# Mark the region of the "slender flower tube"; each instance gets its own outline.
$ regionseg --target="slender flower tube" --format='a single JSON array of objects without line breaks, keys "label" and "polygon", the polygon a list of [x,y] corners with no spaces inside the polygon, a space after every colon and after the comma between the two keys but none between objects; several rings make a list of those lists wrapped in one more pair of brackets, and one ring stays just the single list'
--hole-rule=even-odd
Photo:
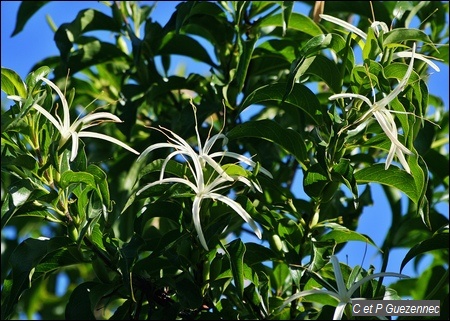
[{"label": "slender flower tube", "polygon": [[343,98],[358,98],[364,101],[370,108],[361,118],[362,121],[372,114],[375,118],[387,136],[391,141],[391,146],[387,158],[385,168],[388,169],[395,155],[397,156],[400,162],[406,171],[410,174],[410,168],[405,158],[404,154],[414,154],[398,140],[398,132],[396,124],[391,112],[387,107],[404,89],[408,81],[413,69],[415,55],[416,45],[414,42],[411,56],[411,60],[404,78],[400,82],[397,87],[381,100],[372,102],[366,97],[362,95],[349,93],[336,94],[329,97],[330,100],[333,100]]},{"label": "slender flower tube", "polygon": [[337,289],[331,285],[326,280],[322,280],[333,290],[314,289],[302,291],[295,294],[288,298],[278,310],[279,312],[290,303],[295,300],[309,295],[318,294],[327,294],[338,302],[333,316],[333,320],[341,320],[345,309],[346,305],[351,303],[352,297],[356,290],[365,283],[373,279],[381,277],[388,277],[409,278],[409,276],[403,274],[391,272],[377,273],[363,277],[362,279],[356,282],[347,290],[339,262],[336,256],[332,255],[330,260],[332,264],[337,286]]},{"label": "slender flower tube", "polygon": [[[41,80],[47,84],[56,91],[61,101],[63,110],[63,121],[56,113],[54,118],[46,109],[35,102],[32,107],[35,109],[48,119],[57,129],[61,135],[58,148],[60,148],[72,137],[72,145],[70,161],[73,161],[77,156],[79,144],[79,138],[86,137],[101,139],[114,143],[138,155],[141,154],[140,153],[116,138],[100,133],[85,131],[85,129],[95,126],[104,122],[109,121],[118,123],[123,122],[115,115],[108,112],[103,112],[91,113],[85,116],[78,118],[71,124],[70,121],[70,113],[68,103],[60,89],[51,81],[43,77],[38,77],[37,81]],[[8,98],[18,101],[22,101],[23,99],[17,96],[8,96]]]}]

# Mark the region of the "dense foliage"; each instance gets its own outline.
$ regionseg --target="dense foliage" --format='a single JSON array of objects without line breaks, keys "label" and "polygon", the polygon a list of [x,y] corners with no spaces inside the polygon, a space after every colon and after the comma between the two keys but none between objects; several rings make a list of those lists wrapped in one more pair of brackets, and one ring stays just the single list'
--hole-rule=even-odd
[{"label": "dense foliage", "polygon": [[[443,211],[448,205],[448,111],[441,98],[427,89],[431,70],[438,72],[437,60],[448,70],[448,2],[430,1],[387,2],[305,1],[312,8],[309,16],[296,12],[292,1],[180,2],[165,26],[153,20],[151,2],[104,2],[109,15],[92,9],[80,11],[75,19],[59,26],[53,37],[61,55],[40,60],[24,80],[9,66],[3,66],[1,87],[8,99],[2,102],[2,228],[17,231],[13,239],[2,234],[2,319],[13,319],[23,315],[48,319],[312,319],[351,318],[350,298],[441,300],[441,319],[448,319],[448,211]],[[383,244],[375,244],[370,236],[356,232],[360,215],[375,202],[370,189],[380,183],[390,205],[393,224]],[[361,241],[380,249],[384,266],[350,267],[335,256],[347,242]],[[385,271],[391,250],[408,248],[401,266],[430,254],[432,262],[418,277],[408,278],[399,271]],[[14,34],[18,34],[44,2],[21,2]],[[209,72],[187,74],[173,63],[187,57],[190,62],[209,66]],[[63,275],[70,281],[65,294],[56,294],[58,277]],[[96,36],[96,30],[113,33],[106,41]],[[304,178],[300,187],[291,184],[298,173]],[[306,196],[300,199],[295,189],[301,189]],[[407,207],[399,200],[407,196]]]}]

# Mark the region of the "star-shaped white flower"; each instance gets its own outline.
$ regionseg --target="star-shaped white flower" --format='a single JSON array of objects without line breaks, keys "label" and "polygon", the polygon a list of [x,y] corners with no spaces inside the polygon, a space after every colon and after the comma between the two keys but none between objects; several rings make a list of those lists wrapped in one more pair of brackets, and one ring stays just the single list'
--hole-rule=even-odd
[{"label": "star-shaped white flower", "polygon": [[332,297],[338,302],[333,316],[333,320],[341,320],[345,309],[346,305],[351,303],[352,297],[356,290],[365,283],[373,279],[381,277],[388,277],[409,278],[409,276],[403,274],[391,272],[377,273],[363,277],[363,278],[356,282],[348,289],[347,288],[342,273],[339,262],[336,256],[332,255],[330,259],[332,264],[337,286],[337,289],[323,279],[322,280],[332,290],[314,289],[302,291],[295,294],[288,298],[278,310],[280,311],[293,301],[302,297],[315,294],[326,294]]},{"label": "star-shaped white flower", "polygon": [[[202,201],[206,199],[211,199],[221,201],[229,206],[246,221],[253,230],[257,236],[257,237],[261,239],[262,235],[261,231],[253,219],[239,203],[228,197],[219,193],[219,191],[230,187],[234,182],[233,178],[230,180],[221,175],[217,176],[212,182],[205,182],[203,172],[199,171],[200,175],[195,175],[195,184],[187,179],[175,177],[161,179],[146,185],[137,192],[137,196],[152,186],[168,183],[180,183],[186,185],[192,189],[195,194],[192,206],[193,223],[199,238],[200,242],[205,249],[208,250],[208,246],[201,227],[200,214]],[[242,182],[253,189],[253,184],[251,181],[244,177],[237,177],[236,180]]]},{"label": "star-shaped white flower", "polygon": [[[60,134],[59,147],[60,148],[72,137],[72,144],[70,161],[73,161],[77,156],[79,144],[79,138],[86,137],[102,139],[116,144],[138,155],[141,154],[140,153],[116,138],[103,134],[95,132],[85,131],[88,128],[107,121],[117,122],[118,123],[123,122],[115,115],[108,112],[104,112],[90,113],[85,116],[77,118],[71,125],[70,120],[70,113],[68,103],[60,89],[51,81],[43,77],[38,77],[37,81],[41,80],[50,86],[54,90],[55,90],[61,101],[63,110],[63,121],[56,112],[55,117],[49,113],[46,109],[35,102],[32,107],[42,114],[44,116],[56,127]],[[25,100],[18,96],[9,96],[7,97],[16,101],[22,102]]]},{"label": "star-shaped white flower", "polygon": [[[348,30],[349,31],[354,33],[364,40],[367,40],[367,34],[360,29],[345,21],[335,17],[329,15],[323,14],[318,15],[323,19],[334,23]],[[371,24],[371,27],[374,31],[376,36],[379,36],[379,28],[385,33],[389,31],[389,29],[385,22],[376,21]],[[425,56],[419,53],[415,53],[415,59],[421,60],[425,62],[432,68],[439,73],[440,70],[438,66]],[[392,59],[405,58],[412,58],[412,53],[407,51],[400,51],[402,52],[397,52],[392,55]]]},{"label": "star-shaped white flower", "polygon": [[[195,114],[196,125],[195,126],[198,149],[198,153],[185,139],[168,129],[164,128],[156,129],[163,133],[169,140],[165,143],[159,143],[149,146],[140,156],[138,161],[155,149],[162,148],[170,148],[175,150],[166,157],[163,163],[159,180],[146,185],[137,192],[137,196],[145,190],[153,186],[166,183],[181,183],[188,186],[194,191],[195,195],[192,207],[193,222],[201,243],[204,248],[208,251],[208,247],[201,228],[200,217],[201,203],[204,199],[208,199],[218,200],[228,205],[246,221],[254,231],[257,236],[261,239],[261,232],[251,217],[240,204],[228,197],[217,192],[228,188],[237,181],[241,182],[251,188],[262,192],[259,185],[242,176],[231,176],[224,171],[220,164],[215,158],[229,157],[253,167],[257,164],[249,158],[233,152],[225,151],[219,151],[210,154],[211,149],[216,142],[221,139],[226,143],[227,139],[225,135],[221,133],[215,135],[207,139],[204,145],[202,144],[198,130],[197,119]],[[177,155],[189,158],[192,164],[188,160],[187,164],[194,178],[195,184],[188,179],[175,177],[164,178],[164,174],[165,168],[169,161]],[[211,182],[204,178],[207,171],[208,164],[214,171],[211,177],[208,178]],[[261,172],[272,178],[271,173],[264,168],[260,168]],[[194,114],[197,113],[194,105]]]},{"label": "star-shaped white flower", "polygon": [[414,154],[398,140],[398,130],[394,119],[389,109],[387,108],[392,101],[402,92],[406,85],[412,72],[415,55],[416,46],[414,42],[411,54],[411,60],[406,73],[404,77],[396,88],[381,100],[372,102],[366,97],[362,95],[349,93],[336,94],[329,97],[330,100],[333,100],[343,98],[359,98],[369,105],[370,109],[361,117],[362,121],[372,114],[376,119],[383,130],[392,143],[386,160],[385,168],[387,169],[390,165],[395,155],[397,156],[400,162],[406,171],[410,174],[410,168],[405,158],[404,154]]},{"label": "star-shaped white flower", "polygon": [[[224,171],[215,159],[216,158],[230,157],[252,167],[256,167],[256,163],[249,158],[234,152],[226,151],[219,151],[210,154],[212,148],[217,141],[223,140],[222,146],[225,146],[228,140],[226,136],[222,133],[219,133],[211,137],[208,137],[203,146],[198,129],[198,123],[196,113],[196,107],[192,104],[194,111],[196,136],[197,140],[198,152],[194,150],[187,141],[172,131],[163,127],[153,128],[161,132],[168,138],[169,142],[153,144],[143,151],[137,160],[139,161],[151,152],[159,148],[173,148],[174,150],[171,154],[167,156],[162,166],[160,178],[161,180],[163,178],[165,168],[169,160],[178,155],[187,156],[195,162],[199,161],[199,167],[195,166],[196,171],[192,173],[197,177],[199,176],[198,172],[207,164],[211,166],[216,171],[225,178],[231,181],[233,180]],[[260,171],[272,179],[271,173],[261,166]]]}]

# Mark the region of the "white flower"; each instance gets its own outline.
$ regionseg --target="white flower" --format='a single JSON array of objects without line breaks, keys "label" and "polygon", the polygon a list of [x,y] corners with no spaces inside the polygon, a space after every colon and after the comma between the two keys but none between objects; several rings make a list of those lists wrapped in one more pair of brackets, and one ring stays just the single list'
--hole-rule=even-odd
[{"label": "white flower", "polygon": [[[354,33],[364,40],[368,39],[367,38],[367,34],[360,29],[354,26],[347,22],[335,17],[324,14],[321,14],[320,17],[325,20],[332,22],[348,30],[349,31]],[[385,22],[376,21],[371,24],[371,27],[374,31],[376,36],[379,37],[379,27],[385,33],[389,31],[389,29]],[[415,53],[415,59],[421,60],[425,62],[436,71],[438,72],[440,71],[439,67],[425,56],[419,53]],[[397,52],[393,54],[392,59],[405,58],[412,58],[412,53],[407,51],[400,51],[402,52]]]},{"label": "white flower", "polygon": [[[195,119],[196,123],[195,127],[198,147],[198,153],[191,147],[187,141],[175,133],[165,128],[157,129],[163,133],[167,137],[169,141],[165,143],[158,143],[150,146],[140,155],[139,160],[152,151],[159,148],[172,148],[175,150],[167,156],[162,165],[160,179],[145,186],[138,191],[137,196],[145,190],[155,185],[167,183],[181,183],[187,185],[194,191],[195,195],[192,207],[193,222],[201,243],[204,248],[208,251],[208,247],[201,228],[200,217],[201,202],[206,199],[218,200],[228,205],[242,217],[251,227],[259,238],[261,238],[261,232],[251,217],[240,204],[228,197],[218,193],[218,191],[228,188],[238,180],[253,189],[254,187],[260,192],[262,192],[259,186],[245,177],[239,176],[231,176],[226,173],[215,159],[218,157],[230,157],[251,166],[255,166],[257,164],[247,157],[239,154],[227,151],[220,151],[209,154],[215,142],[221,139],[227,141],[226,136],[221,133],[217,134],[212,137],[207,139],[203,146],[201,142],[197,124],[197,119],[195,114]],[[168,178],[164,178],[164,174],[165,168],[170,159],[178,155],[185,156],[191,159],[193,166],[188,161],[187,163],[195,180],[195,184],[187,179],[174,177]],[[209,179],[213,178],[215,172],[219,175],[210,182],[205,181],[206,165],[210,165],[214,172]],[[272,178],[272,174],[262,167],[261,172]],[[194,105],[194,113],[197,112]]]},{"label": "white flower", "polygon": [[[138,160],[140,160],[152,151],[159,148],[174,148],[174,152],[167,156],[162,166],[160,178],[161,180],[164,175],[164,171],[167,164],[170,159],[178,155],[189,156],[194,162],[195,165],[198,160],[199,165],[193,173],[195,176],[199,176],[198,173],[207,163],[216,171],[221,175],[231,181],[233,180],[223,170],[215,158],[230,157],[255,168],[256,163],[249,158],[233,152],[227,151],[220,151],[209,154],[212,148],[216,142],[222,139],[223,143],[222,146],[226,145],[228,139],[224,134],[220,133],[206,139],[204,146],[202,144],[198,129],[196,111],[196,107],[192,104],[194,111],[195,123],[196,121],[195,127],[198,149],[198,153],[181,137],[172,131],[161,126],[160,129],[154,128],[164,134],[170,142],[164,143],[159,143],[152,145],[143,151]],[[270,172],[261,166],[260,171],[271,178],[273,177]]]},{"label": "white flower", "polygon": [[280,311],[291,302],[299,298],[315,294],[326,294],[335,299],[338,303],[333,316],[333,320],[341,320],[345,309],[346,305],[351,303],[352,297],[354,293],[360,286],[369,281],[376,278],[388,276],[402,278],[409,278],[409,276],[398,273],[389,272],[379,273],[368,275],[356,282],[348,289],[346,288],[339,262],[336,256],[332,255],[330,260],[332,264],[337,286],[337,289],[330,285],[326,280],[322,279],[332,290],[314,289],[302,291],[295,294],[288,298],[278,310]]},{"label": "white flower", "polygon": [[390,110],[386,108],[403,90],[407,83],[412,72],[415,55],[416,46],[414,42],[411,56],[411,60],[406,73],[404,77],[396,88],[390,93],[379,101],[374,101],[373,103],[366,97],[362,95],[349,93],[337,94],[330,96],[329,99],[333,100],[341,98],[359,98],[368,104],[371,108],[360,118],[364,120],[372,113],[387,136],[391,141],[391,146],[386,161],[386,169],[389,167],[395,154],[406,171],[410,174],[410,168],[405,158],[404,154],[414,154],[398,140],[398,132],[396,124]]},{"label": "white flower", "polygon": [[[146,185],[137,192],[137,196],[147,189],[153,186],[166,183],[181,183],[187,185],[194,191],[195,195],[192,207],[192,211],[194,226],[199,237],[201,244],[208,251],[208,247],[201,226],[200,216],[201,204],[204,199],[209,199],[218,200],[228,205],[248,223],[260,240],[262,236],[261,231],[252,218],[241,205],[232,199],[217,192],[231,186],[234,182],[220,175],[215,178],[212,182],[208,182],[205,184],[203,172],[199,171],[200,175],[195,175],[195,184],[186,179],[175,177],[161,179]],[[240,177],[236,179],[246,184],[247,186],[252,187],[253,185],[246,177]]]},{"label": "white flower", "polygon": [[[43,115],[57,128],[61,135],[59,143],[59,149],[72,137],[71,162],[77,157],[79,143],[77,139],[84,137],[97,138],[112,142],[138,155],[140,154],[139,152],[117,139],[107,135],[94,132],[86,131],[84,130],[90,127],[95,126],[106,121],[110,121],[119,123],[122,122],[118,117],[111,113],[107,112],[103,112],[91,113],[85,116],[78,118],[71,124],[70,121],[70,113],[68,103],[60,89],[51,81],[43,77],[38,77],[37,81],[41,80],[43,81],[56,91],[61,101],[63,109],[63,119],[62,121],[56,112],[55,117],[52,115],[44,108],[38,104],[34,103],[32,107],[38,111]],[[8,98],[18,101],[23,101],[22,97],[14,96],[8,96]]]}]

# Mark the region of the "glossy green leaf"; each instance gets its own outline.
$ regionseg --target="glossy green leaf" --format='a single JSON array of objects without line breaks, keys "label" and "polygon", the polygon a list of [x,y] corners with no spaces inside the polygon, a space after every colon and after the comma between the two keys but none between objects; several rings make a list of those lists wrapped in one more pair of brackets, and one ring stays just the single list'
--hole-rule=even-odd
[{"label": "glossy green leaf", "polygon": [[5,67],[1,67],[1,90],[8,95],[17,95],[24,99],[27,98],[27,90],[25,84],[17,73],[13,70]]},{"label": "glossy green leaf", "polygon": [[105,172],[99,167],[93,164],[90,164],[87,168],[87,172],[93,175],[94,178],[101,196],[104,204],[109,207],[110,205],[110,195],[109,188],[107,180],[107,176]]},{"label": "glossy green leaf", "polygon": [[291,129],[286,129],[282,127],[274,121],[268,120],[261,120],[257,121],[249,121],[234,127],[231,131],[227,133],[227,138],[231,140],[244,138],[247,137],[251,137],[260,138],[277,144],[288,152],[295,156],[297,160],[301,163],[305,162],[306,158],[306,147],[303,139],[297,132]]},{"label": "glossy green leaf", "polygon": [[61,176],[60,184],[62,188],[65,188],[72,184],[78,184],[82,183],[94,189],[96,188],[96,182],[94,177],[95,176],[91,174],[86,172],[74,172],[70,170],[66,170]]},{"label": "glossy green leaf", "polygon": [[[339,180],[347,186],[352,193],[355,202],[357,204],[359,196],[357,183],[354,176],[354,169],[349,160],[342,158],[338,161],[340,162],[333,167],[332,173],[338,175]],[[356,204],[355,208],[358,206]]]},{"label": "glossy green leaf", "polygon": [[2,295],[5,295],[5,299],[2,303],[2,319],[5,319],[9,317],[18,301],[21,294],[30,287],[30,283],[33,269],[43,260],[46,255],[65,247],[74,242],[72,242],[68,237],[54,237],[51,239],[35,239],[29,238],[25,240],[15,249],[10,258],[10,264],[12,269],[12,273],[8,278],[12,280],[11,287],[7,289],[7,294],[2,289]]},{"label": "glossy green leaf", "polygon": [[323,191],[326,186],[330,181],[329,175],[322,167],[319,163],[316,163],[311,166],[306,172],[304,176],[303,183],[305,192],[312,198],[316,199],[321,197]]},{"label": "glossy green leaf", "polygon": [[17,18],[15,28],[11,36],[12,37],[16,35],[22,31],[25,25],[34,14],[41,8],[50,1],[24,1],[20,3],[19,10],[17,14]]},{"label": "glossy green leaf", "polygon": [[186,278],[180,278],[176,284],[176,288],[180,295],[180,300],[183,305],[188,308],[192,308],[193,309],[201,306],[203,300],[200,287],[196,284],[190,280]]},{"label": "glossy green leaf", "polygon": [[73,290],[71,294],[65,310],[65,316],[66,320],[94,320],[95,318],[92,308],[91,303],[90,294],[93,288],[100,283],[94,282],[84,282],[79,285]]},{"label": "glossy green leaf", "polygon": [[311,74],[316,76],[322,79],[331,89],[335,93],[341,93],[341,81],[340,72],[336,64],[327,58],[321,55],[316,55],[312,61],[308,66],[306,70],[304,70],[303,74]]},{"label": "glossy green leaf", "polygon": [[330,228],[332,230],[320,237],[320,241],[322,242],[330,240],[335,240],[336,244],[345,243],[351,241],[360,241],[371,245],[381,251],[376,244],[372,241],[370,237],[349,229],[341,225],[334,223],[322,223],[324,224],[319,223],[319,226]]},{"label": "glossy green leaf", "polygon": [[384,164],[375,164],[373,165],[362,169],[355,172],[354,176],[358,184],[361,184],[374,182],[390,186],[396,188],[400,190],[404,193],[416,204],[420,196],[418,193],[413,177],[405,171],[391,165],[387,170]]},{"label": "glossy green leaf", "polygon": [[313,253],[311,263],[309,269],[312,271],[318,271],[326,265],[329,261],[330,255],[333,255],[337,242],[331,238],[327,239],[313,242]]},{"label": "glossy green leaf", "polygon": [[270,249],[262,245],[256,243],[250,242],[246,242],[248,243],[245,243],[246,250],[246,254],[245,255],[244,260],[247,265],[251,267],[252,265],[266,261],[270,261],[276,257],[275,253]]},{"label": "glossy green leaf", "polygon": [[[157,53],[160,55],[181,55],[189,57],[208,64],[213,67],[217,65],[213,62],[205,48],[195,39],[186,35],[178,34],[170,34],[165,37],[163,44]],[[181,42],[184,46],[179,46]]]},{"label": "glossy green leaf", "polygon": [[[91,66],[99,64],[113,60],[120,60],[125,59],[124,53],[118,48],[115,45],[101,41],[97,39],[88,39],[90,41],[82,45],[79,49],[72,52],[70,54],[67,58],[67,65],[70,69],[71,73],[75,73]],[[59,69],[56,70],[59,72]]]},{"label": "glossy green leaf", "polygon": [[317,125],[322,123],[323,110],[315,94],[307,87],[302,84],[294,84],[291,94],[290,94],[284,99],[286,84],[280,83],[265,85],[255,90],[245,98],[240,107],[240,112],[241,112],[252,104],[268,104],[270,103],[278,105],[284,103],[286,103],[299,108],[305,112],[309,117],[310,121]]},{"label": "glossy green leaf", "polygon": [[232,272],[234,281],[239,295],[242,299],[244,292],[244,255],[246,251],[246,247],[244,243],[240,239],[236,239],[228,244],[226,247],[227,253],[229,257]]},{"label": "glossy green leaf", "polygon": [[76,244],[72,244],[67,247],[64,247],[49,253],[42,259],[36,267],[33,274],[33,279],[44,277],[50,273],[54,272],[64,267],[72,266],[76,264],[84,263],[86,258],[83,258],[82,254],[77,248]]},{"label": "glossy green leaf", "polygon": [[401,272],[405,266],[410,260],[419,255],[427,252],[435,250],[448,249],[449,247],[449,230],[447,225],[446,227],[433,234],[434,235],[430,238],[418,243],[410,249],[403,259],[400,268]]},{"label": "glossy green leaf", "polygon": [[[304,15],[293,12],[290,16],[289,23],[289,28],[300,31],[312,36],[316,36],[323,33],[319,26],[310,18]],[[261,27],[276,26],[283,27],[284,22],[283,20],[283,16],[280,12],[280,14],[270,16],[263,20],[260,25]]]},{"label": "glossy green leaf", "polygon": [[424,31],[418,29],[400,28],[396,28],[391,31],[385,34],[383,38],[383,46],[395,46],[405,41],[419,41],[423,42],[427,44],[433,44],[432,40],[428,36]]}]

